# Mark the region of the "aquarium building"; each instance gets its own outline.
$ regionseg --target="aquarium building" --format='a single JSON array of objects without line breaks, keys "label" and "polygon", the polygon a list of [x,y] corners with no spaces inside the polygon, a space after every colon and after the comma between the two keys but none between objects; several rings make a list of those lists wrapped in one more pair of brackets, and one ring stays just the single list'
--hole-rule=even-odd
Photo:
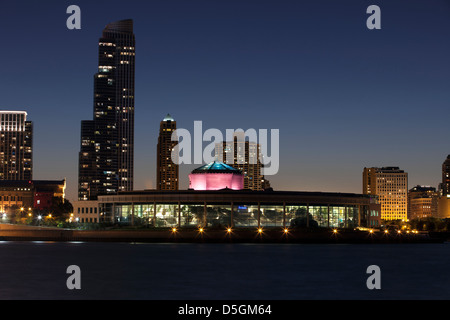
[{"label": "aquarium building", "polygon": [[380,227],[380,206],[377,202],[377,196],[348,193],[278,191],[261,191],[224,189],[220,190],[139,191],[123,192],[116,195],[99,196],[98,201],[99,218],[101,222],[135,225],[145,225],[162,228],[167,227],[263,227],[315,226],[323,227],[352,228],[359,226],[370,227]]}]

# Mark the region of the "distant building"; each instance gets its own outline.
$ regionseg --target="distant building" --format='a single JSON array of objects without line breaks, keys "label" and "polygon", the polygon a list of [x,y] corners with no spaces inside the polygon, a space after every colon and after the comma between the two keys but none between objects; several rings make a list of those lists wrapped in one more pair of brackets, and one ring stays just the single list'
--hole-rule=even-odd
[{"label": "distant building", "polygon": [[32,180],[33,161],[32,160],[32,148],[33,126],[31,121],[27,121],[27,113],[23,111],[0,111],[0,180]]},{"label": "distant building", "polygon": [[442,178],[441,189],[442,195],[447,196],[445,195],[450,194],[450,156],[449,154],[444,162],[443,161],[442,168]]},{"label": "distant building", "polygon": [[79,167],[78,196],[79,200],[94,200],[101,194],[116,194],[121,191],[133,191],[134,150],[135,66],[135,39],[132,20],[122,20],[107,24],[98,43],[98,70],[94,78],[94,101],[93,120],[82,121],[81,128],[81,143],[79,157]]},{"label": "distant building", "polygon": [[442,180],[439,186],[438,212],[438,218],[450,218],[450,155],[448,155],[446,159],[442,165]]},{"label": "distant building", "polygon": [[426,186],[421,186],[419,185],[414,187],[408,191],[408,219],[425,218],[438,216],[438,206],[439,194],[434,187]]},{"label": "distant building", "polygon": [[157,147],[157,190],[179,190],[179,164],[172,162],[172,151],[178,143],[178,141],[172,141],[172,134],[176,129],[176,121],[168,114],[160,123],[160,128]]},{"label": "distant building", "polygon": [[66,180],[36,180],[32,181],[20,180],[2,180],[0,183],[0,212],[6,212],[12,208],[24,208],[27,210],[32,209],[43,210],[51,208],[53,198],[57,197],[65,199]]},{"label": "distant building", "polygon": [[407,202],[408,180],[408,174],[397,167],[383,167],[381,168],[373,167],[371,168],[364,168],[363,175],[363,194],[377,195],[381,208],[381,220],[407,220]]},{"label": "distant building", "polygon": [[444,196],[440,196],[438,200],[438,218],[445,219],[446,219],[450,218],[450,194],[448,194]]},{"label": "distant building", "polygon": [[263,190],[268,187],[265,181],[262,171],[263,165],[261,161],[261,154],[260,145],[255,142],[245,140],[244,132],[236,132],[233,138],[233,141],[226,141],[216,144],[215,151],[215,157],[217,161],[225,163],[243,172],[244,178],[244,189],[257,191],[259,190]]}]

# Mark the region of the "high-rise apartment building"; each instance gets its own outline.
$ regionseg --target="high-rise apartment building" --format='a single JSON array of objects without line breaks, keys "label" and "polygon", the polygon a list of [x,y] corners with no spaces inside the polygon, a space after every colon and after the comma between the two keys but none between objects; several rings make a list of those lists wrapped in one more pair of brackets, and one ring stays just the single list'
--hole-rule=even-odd
[{"label": "high-rise apartment building", "polygon": [[33,126],[31,121],[27,121],[27,113],[23,111],[0,111],[0,180],[32,180],[32,171],[33,167],[32,154],[32,146]]},{"label": "high-rise apartment building", "polygon": [[408,182],[408,174],[397,167],[383,167],[381,168],[373,167],[371,168],[364,168],[363,175],[363,193],[366,194],[377,195],[379,203],[381,204],[381,220],[407,220],[407,204]]},{"label": "high-rise apartment building", "polygon": [[423,186],[417,185],[408,191],[408,219],[424,218],[431,217],[438,217],[438,204],[439,194],[434,187],[428,186]]},{"label": "high-rise apartment building", "polygon": [[96,200],[98,195],[116,194],[118,191],[133,191],[134,152],[134,120],[135,98],[135,39],[132,20],[121,20],[107,25],[99,41],[98,62],[98,70],[94,78],[94,109],[93,120],[82,121],[81,132],[81,146],[79,156],[79,200]]},{"label": "high-rise apartment building", "polygon": [[442,195],[446,196],[446,195],[450,194],[450,156],[449,154],[444,162],[443,161],[442,168],[442,182],[441,187]]},{"label": "high-rise apartment building", "polygon": [[234,141],[226,141],[216,144],[215,149],[215,156],[216,160],[227,164],[241,171],[244,175],[244,189],[253,190],[264,190],[268,184],[265,180],[262,171],[263,166],[261,160],[261,152],[260,145],[255,142],[253,142],[246,140],[243,132],[236,132],[233,137]]},{"label": "high-rise apartment building", "polygon": [[168,114],[160,123],[160,128],[157,147],[157,190],[179,190],[179,166],[177,161],[173,162],[172,157],[172,152],[178,143],[178,141],[172,141],[172,135],[176,128],[176,121]]},{"label": "high-rise apartment building", "polygon": [[446,159],[442,165],[442,180],[439,186],[438,212],[438,218],[450,218],[450,155],[448,155]]}]

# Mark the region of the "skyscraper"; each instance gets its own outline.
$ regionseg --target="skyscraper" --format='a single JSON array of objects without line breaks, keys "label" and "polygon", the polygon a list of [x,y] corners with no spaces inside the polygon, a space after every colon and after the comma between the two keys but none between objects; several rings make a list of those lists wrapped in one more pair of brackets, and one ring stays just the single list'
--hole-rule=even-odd
[{"label": "skyscraper", "polygon": [[0,111],[0,180],[32,180],[32,171],[33,167],[32,156],[32,146],[33,126],[31,121],[26,121],[27,113],[23,111]]},{"label": "skyscraper", "polygon": [[160,124],[160,128],[157,147],[157,190],[179,190],[179,164],[172,161],[172,151],[178,143],[178,141],[172,141],[172,134],[176,129],[176,121],[168,114]]},{"label": "skyscraper", "polygon": [[133,191],[134,133],[135,67],[135,39],[132,20],[121,20],[107,25],[103,31],[102,36],[99,40],[98,63],[98,70],[94,78],[94,119],[87,121],[82,121],[81,132],[81,146],[79,156],[79,200],[95,200],[98,195],[115,194],[120,191]]},{"label": "skyscraper", "polygon": [[442,195],[446,196],[446,195],[450,194],[450,156],[449,154],[444,162],[443,161],[442,168],[442,180],[441,189]]},{"label": "skyscraper", "polygon": [[408,180],[408,174],[397,167],[385,167],[379,168],[373,167],[371,168],[364,168],[363,175],[363,193],[366,194],[377,195],[379,202],[381,205],[381,219],[386,220],[396,220],[398,219],[407,220],[407,202]]},{"label": "skyscraper", "polygon": [[233,137],[234,141],[226,141],[216,144],[215,151],[215,156],[216,160],[223,162],[243,172],[244,178],[244,189],[253,190],[264,190],[266,185],[268,185],[261,172],[263,166],[261,162],[261,154],[260,145],[255,142],[253,142],[246,140],[243,132],[236,132]]}]

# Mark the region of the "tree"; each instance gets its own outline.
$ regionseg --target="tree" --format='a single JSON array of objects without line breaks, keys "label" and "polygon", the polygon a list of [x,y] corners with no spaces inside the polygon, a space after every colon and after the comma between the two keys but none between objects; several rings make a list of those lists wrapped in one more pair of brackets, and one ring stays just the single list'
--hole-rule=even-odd
[{"label": "tree", "polygon": [[53,197],[52,199],[52,203],[49,209],[49,211],[55,219],[63,219],[68,218],[68,215],[73,212],[73,207],[69,200],[65,199],[61,197]]}]

